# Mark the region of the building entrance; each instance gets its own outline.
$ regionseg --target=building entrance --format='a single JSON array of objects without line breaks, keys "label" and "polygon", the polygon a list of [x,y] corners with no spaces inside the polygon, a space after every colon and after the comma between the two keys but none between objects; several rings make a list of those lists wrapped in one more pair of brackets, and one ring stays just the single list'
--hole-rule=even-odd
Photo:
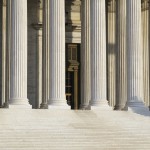
[{"label": "building entrance", "polygon": [[80,45],[78,44],[67,44],[66,47],[66,97],[68,105],[72,106],[71,107],[71,109],[77,109],[79,108],[80,100],[79,102],[80,94],[80,83],[79,85],[80,77]]}]

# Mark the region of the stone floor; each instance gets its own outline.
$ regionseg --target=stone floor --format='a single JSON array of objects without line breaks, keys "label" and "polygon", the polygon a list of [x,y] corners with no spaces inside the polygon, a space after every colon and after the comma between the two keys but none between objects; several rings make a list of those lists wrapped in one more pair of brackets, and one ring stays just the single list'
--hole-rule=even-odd
[{"label": "stone floor", "polygon": [[96,110],[92,111],[82,111],[60,110],[17,110],[12,109],[6,110],[0,109],[0,150],[146,150],[150,150],[150,112],[142,113],[134,112],[130,112],[110,111],[111,110],[103,111]]}]

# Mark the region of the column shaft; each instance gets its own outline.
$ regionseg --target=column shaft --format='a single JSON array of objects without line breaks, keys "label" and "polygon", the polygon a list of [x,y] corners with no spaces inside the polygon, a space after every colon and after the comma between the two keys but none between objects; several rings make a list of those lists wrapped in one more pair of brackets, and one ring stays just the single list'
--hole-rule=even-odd
[{"label": "column shaft", "polygon": [[5,99],[4,108],[8,108],[9,107],[10,91],[10,57],[11,41],[11,0],[7,0],[6,2],[7,8],[6,7],[7,13],[6,17],[7,19],[7,23],[6,27],[7,25],[6,40],[6,76],[5,81],[6,79],[5,83],[6,82]]},{"label": "column shaft", "polygon": [[81,25],[82,23],[81,32],[81,65],[81,104],[80,108],[83,109],[89,109],[89,102],[91,98],[91,83],[90,85],[91,78],[90,73],[91,75],[90,68],[90,0],[82,0],[82,7],[81,14],[82,18]]},{"label": "column shaft", "polygon": [[43,61],[42,59],[43,64],[42,71],[43,69],[43,74],[42,78],[43,84],[42,83],[43,88],[41,89],[43,89],[42,94],[43,92],[42,98],[42,102],[41,107],[42,109],[46,109],[48,108],[48,104],[47,104],[50,97],[50,77],[49,79],[50,71],[49,73],[50,69],[49,67],[50,65],[50,53],[49,38],[50,40],[49,35],[50,23],[49,16],[50,18],[49,10],[50,12],[49,7],[49,0],[44,0],[43,3],[43,54],[42,52],[43,56]]},{"label": "column shaft", "polygon": [[150,91],[149,93],[150,88],[150,84],[149,81],[150,83],[149,74],[150,76],[149,70],[149,66],[150,68],[149,63],[150,63],[149,58],[149,51],[150,45],[149,47],[150,38],[149,27],[150,29],[149,20],[149,16],[150,18],[149,12],[150,14],[149,7],[150,9],[149,4],[149,0],[143,0],[142,3],[142,34],[143,40],[142,40],[143,45],[142,49],[143,47],[143,55],[144,59],[143,60],[144,82],[144,100],[147,106],[150,106]]},{"label": "column shaft", "polygon": [[127,0],[127,38],[128,62],[128,106],[130,107],[134,107],[134,108],[143,106],[144,95],[143,92],[143,52],[141,42],[141,0]]},{"label": "column shaft", "polygon": [[102,107],[104,106],[108,106],[107,98],[106,93],[106,25],[105,6],[105,0],[91,0],[91,105],[94,106],[98,106]]},{"label": "column shaft", "polygon": [[116,101],[115,110],[124,110],[127,99],[127,64],[126,66],[127,60],[126,42],[126,0],[117,0],[116,19],[117,17],[116,24],[116,32],[117,44],[116,51],[117,49],[116,57],[117,55],[116,62],[117,69],[116,76]]},{"label": "column shaft", "polygon": [[66,98],[65,93],[65,1],[63,0],[50,0],[49,4],[50,8],[50,21],[49,19],[51,25],[50,32],[50,55],[50,95],[50,99],[49,104],[53,106],[67,106]]},{"label": "column shaft", "polygon": [[14,105],[20,107],[30,107],[30,106],[27,99],[27,1],[25,0],[12,0],[11,3],[11,16],[12,20],[11,29],[11,49],[10,56],[11,66],[10,74],[11,72],[10,81],[11,79],[10,88],[10,103],[12,108]]}]

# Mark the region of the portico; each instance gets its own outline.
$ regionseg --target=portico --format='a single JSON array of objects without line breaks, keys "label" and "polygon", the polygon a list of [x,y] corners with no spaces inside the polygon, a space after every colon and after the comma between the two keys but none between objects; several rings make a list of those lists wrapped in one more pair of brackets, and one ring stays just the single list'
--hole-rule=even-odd
[{"label": "portico", "polygon": [[88,0],[39,0],[41,1],[33,0],[32,2],[28,0],[1,0],[0,11],[2,12],[0,24],[0,52],[1,62],[0,71],[1,85],[0,89],[1,102],[1,106],[7,106],[8,103],[10,108],[24,108],[59,109],[95,109],[93,108],[108,110],[108,108],[118,110],[124,110],[128,107],[132,109],[147,109],[150,103],[149,96],[149,45],[150,41],[149,30],[149,0]]}]

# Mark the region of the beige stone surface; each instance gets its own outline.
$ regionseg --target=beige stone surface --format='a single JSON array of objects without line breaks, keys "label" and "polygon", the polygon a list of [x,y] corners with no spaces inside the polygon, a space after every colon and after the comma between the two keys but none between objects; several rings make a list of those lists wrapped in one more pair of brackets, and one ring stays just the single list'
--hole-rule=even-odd
[{"label": "beige stone surface", "polygon": [[56,110],[4,110],[0,109],[0,149],[3,150],[67,150],[149,150],[150,142],[150,113],[145,113],[145,116],[139,113],[126,112],[106,111],[78,111],[62,110],[64,111]]}]

